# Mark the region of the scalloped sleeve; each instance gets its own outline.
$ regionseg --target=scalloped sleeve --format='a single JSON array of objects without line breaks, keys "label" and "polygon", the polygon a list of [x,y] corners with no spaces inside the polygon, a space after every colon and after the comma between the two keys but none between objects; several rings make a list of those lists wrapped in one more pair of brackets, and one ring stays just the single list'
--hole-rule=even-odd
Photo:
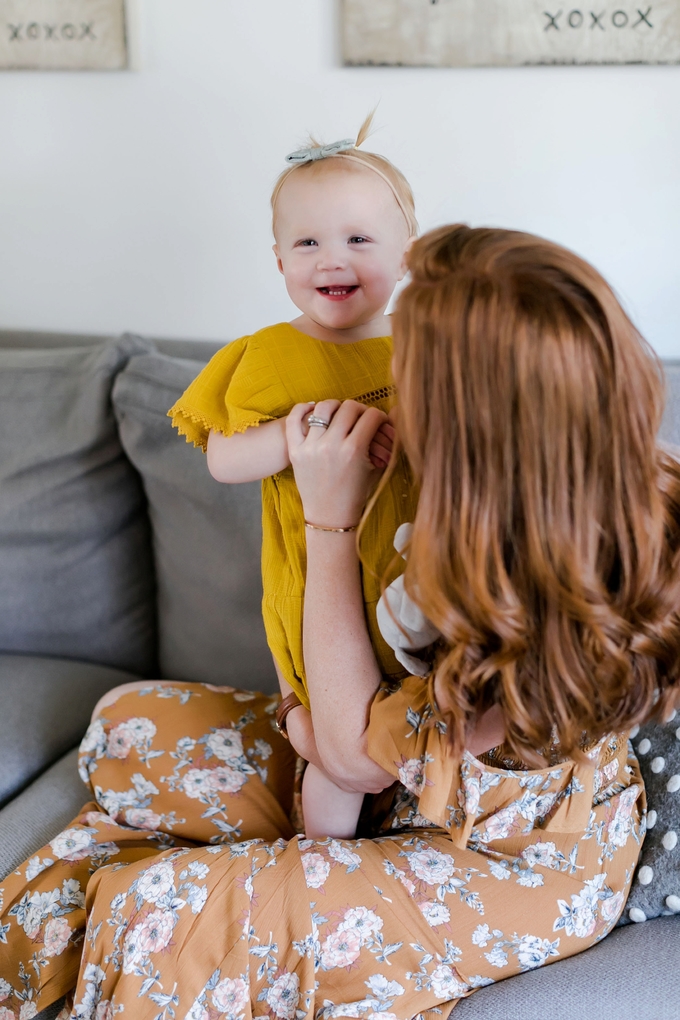
[{"label": "scalloped sleeve", "polygon": [[248,428],[285,415],[290,409],[291,401],[265,350],[253,337],[245,337],[228,344],[216,354],[168,412],[173,425],[186,440],[206,451],[209,431],[218,431],[227,436],[243,432]]}]

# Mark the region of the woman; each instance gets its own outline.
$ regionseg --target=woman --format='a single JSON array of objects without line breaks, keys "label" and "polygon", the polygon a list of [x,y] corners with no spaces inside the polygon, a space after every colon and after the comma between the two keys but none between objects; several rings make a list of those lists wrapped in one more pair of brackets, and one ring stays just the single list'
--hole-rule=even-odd
[{"label": "woman", "polygon": [[[308,407],[296,406],[288,420],[288,443],[308,527],[304,641],[314,735],[300,706],[287,715],[290,737],[346,789],[368,793],[360,840],[292,838],[293,753],[272,727],[277,700],[198,684],[156,685],[113,693],[82,744],[82,770],[96,797],[73,824],[5,883],[4,1019],[29,1016],[76,984],[73,1016],[105,1020],[123,1010],[136,1018],[355,1017],[384,1020],[444,1011],[482,985],[580,952],[609,933],[622,911],[644,834],[644,790],[625,731],[677,702],[680,479],[676,465],[655,446],[663,394],[660,368],[599,275],[579,259],[549,242],[507,231],[447,227],[417,241],[411,257],[412,281],[401,297],[395,319],[395,378],[399,394],[399,437],[421,492],[405,572],[399,642],[428,665],[393,691],[383,685],[367,634],[353,528],[377,479],[367,451],[385,416],[351,402],[317,404],[314,413],[330,427],[305,429]],[[90,917],[82,939],[84,889]]]}]

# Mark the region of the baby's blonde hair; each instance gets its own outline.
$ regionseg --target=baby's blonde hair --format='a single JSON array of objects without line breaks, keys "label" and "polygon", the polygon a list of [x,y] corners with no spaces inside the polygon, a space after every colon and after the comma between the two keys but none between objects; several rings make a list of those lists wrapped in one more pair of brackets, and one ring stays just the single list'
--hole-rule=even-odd
[{"label": "baby's blonde hair", "polygon": [[[380,176],[390,188],[400,209],[404,216],[410,236],[416,236],[418,232],[418,225],[415,213],[415,201],[410,185],[401,171],[385,157],[372,152],[358,150],[369,135],[375,110],[367,116],[359,130],[354,147],[322,158],[292,165],[285,169],[278,177],[271,196],[272,226],[275,231],[277,201],[282,187],[291,174],[307,173],[312,174],[322,172],[328,169],[331,163],[338,167],[337,161],[342,160],[346,165],[358,164],[371,170]],[[311,146],[318,147],[322,144],[310,137],[309,141]]]}]

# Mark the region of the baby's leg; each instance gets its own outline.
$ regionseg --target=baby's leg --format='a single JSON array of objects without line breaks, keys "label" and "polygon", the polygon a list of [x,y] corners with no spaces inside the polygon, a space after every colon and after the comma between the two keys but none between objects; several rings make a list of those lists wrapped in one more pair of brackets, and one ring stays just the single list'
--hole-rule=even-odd
[{"label": "baby's leg", "polygon": [[364,797],[362,793],[344,791],[338,787],[323,770],[310,763],[305,770],[302,789],[302,802],[306,839],[322,839],[329,837],[341,839],[354,839]]},{"label": "baby's leg", "polygon": [[104,709],[116,703],[121,696],[132,691],[144,688],[172,685],[173,681],[157,681],[141,680],[123,684],[113,688],[100,698],[95,707],[92,714],[91,721],[93,721],[102,713]]}]

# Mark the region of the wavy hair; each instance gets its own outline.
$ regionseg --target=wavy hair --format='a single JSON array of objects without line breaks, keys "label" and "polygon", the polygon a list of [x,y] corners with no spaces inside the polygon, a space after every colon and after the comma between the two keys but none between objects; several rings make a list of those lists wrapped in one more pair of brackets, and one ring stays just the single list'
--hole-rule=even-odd
[{"label": "wavy hair", "polygon": [[399,395],[398,435],[421,491],[405,575],[406,590],[444,635],[435,673],[451,696],[449,732],[455,751],[461,751],[477,714],[492,703],[500,704],[506,722],[507,744],[520,759],[542,765],[542,753],[551,746],[577,758],[583,745],[668,710],[678,700],[680,653],[680,466],[656,444],[665,395],[661,364],[630,321],[604,279],[585,261],[555,244],[524,233],[459,225],[434,230],[415,243],[410,256],[411,282],[401,294],[394,318],[394,373]]}]

